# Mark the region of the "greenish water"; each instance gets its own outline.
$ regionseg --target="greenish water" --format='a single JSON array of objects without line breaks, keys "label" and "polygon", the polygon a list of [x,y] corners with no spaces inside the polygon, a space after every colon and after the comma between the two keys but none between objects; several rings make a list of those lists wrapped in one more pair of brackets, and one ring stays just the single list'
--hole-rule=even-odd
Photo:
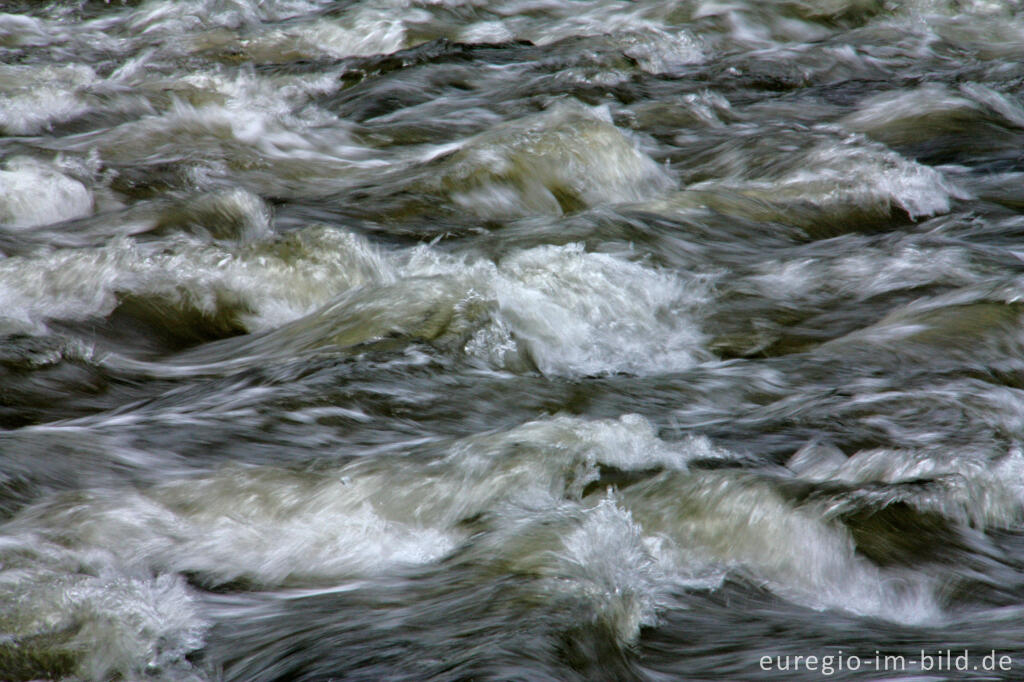
[{"label": "greenish water", "polygon": [[132,680],[1015,680],[1024,675],[1024,14],[1018,2],[475,0],[15,2],[0,11],[0,680]]}]

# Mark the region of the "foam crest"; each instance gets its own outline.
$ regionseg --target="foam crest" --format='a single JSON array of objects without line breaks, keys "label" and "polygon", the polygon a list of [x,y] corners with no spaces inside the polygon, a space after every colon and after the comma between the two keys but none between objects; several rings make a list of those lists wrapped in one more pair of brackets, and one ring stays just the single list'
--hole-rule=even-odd
[{"label": "foam crest", "polygon": [[[45,598],[49,591],[76,588],[60,583],[61,575],[102,576],[103,580],[80,579],[86,601],[97,598],[113,600],[92,605],[99,618],[115,616],[119,598],[108,589],[121,583],[133,591],[139,588],[132,576],[154,576],[168,597],[169,605],[185,609],[178,627],[196,628],[189,597],[178,576],[186,575],[205,587],[232,584],[264,587],[327,584],[434,561],[451,551],[463,534],[455,530],[404,522],[381,513],[349,476],[306,476],[272,468],[246,470],[229,468],[222,472],[112,496],[91,491],[26,511],[7,527],[0,553],[4,559],[0,583],[8,587],[4,602],[14,599],[19,592]],[[18,632],[26,634],[34,625],[22,620]]]},{"label": "foam crest", "polygon": [[[613,255],[586,253],[579,244],[560,247],[539,247],[514,254],[496,265],[487,259],[454,258],[424,246],[393,256],[393,276],[361,281],[365,286],[352,286],[314,312],[269,331],[266,335],[199,349],[188,358],[188,362],[236,364],[301,351],[324,349],[361,350],[395,348],[414,342],[428,342],[446,352],[464,354],[498,369],[566,376],[683,370],[709,358],[696,315],[706,296],[702,282],[685,282],[670,273],[654,270]],[[261,301],[260,314],[264,321],[278,304],[272,299]]]},{"label": "foam crest", "polygon": [[180,577],[120,571],[91,554],[66,550],[58,545],[7,537],[0,548],[4,558],[4,570],[0,572],[0,625],[6,634],[0,645],[7,673],[42,665],[49,673],[84,679],[109,679],[115,677],[164,680],[200,680],[205,678],[186,657],[203,647],[207,623],[201,618],[194,594]]},{"label": "foam crest", "polygon": [[93,212],[94,200],[92,192],[79,181],[61,172],[56,166],[28,157],[14,157],[7,160],[0,172],[0,227],[24,228],[40,226],[87,216]]},{"label": "foam crest", "polygon": [[[655,437],[650,424],[634,416],[596,422],[565,417],[531,423],[504,433],[476,436],[448,444],[439,459],[399,457],[363,460],[332,470],[304,473],[269,467],[231,467],[132,490],[99,489],[60,496],[25,510],[1,528],[0,543],[0,619],[7,631],[27,641],[47,633],[62,633],[56,641],[45,640],[46,651],[66,656],[71,669],[86,677],[145,673],[184,674],[191,670],[184,656],[202,646],[205,627],[182,575],[203,586],[236,585],[271,587],[332,585],[344,580],[369,579],[442,560],[468,538],[465,522],[484,514],[494,520],[506,559],[524,566],[539,561],[549,579],[544,589],[574,598],[628,641],[641,624],[652,623],[663,580],[659,542],[643,536],[628,514],[609,499],[590,509],[566,507],[566,500],[580,500],[585,483],[596,478],[599,461],[641,470],[661,464],[685,468],[685,458],[703,453],[709,445],[699,442],[670,448]],[[557,553],[540,550],[530,526],[549,513],[558,523],[541,527],[567,531],[543,541]]]},{"label": "foam crest", "polygon": [[462,342],[464,351],[499,367],[522,370],[532,366],[549,375],[598,374],[616,372],[640,373],[684,369],[710,357],[703,348],[697,313],[707,297],[704,285],[698,280],[685,281],[671,273],[653,269],[618,256],[586,252],[579,243],[562,246],[544,246],[513,253],[495,265],[487,261],[468,262],[444,257],[434,251],[420,249],[410,253],[406,273],[420,275],[440,275],[457,280],[465,288],[463,310],[485,314],[475,323],[465,316],[456,316],[471,323],[460,328],[469,336]]},{"label": "foam crest", "polygon": [[250,0],[187,0],[183,2],[159,0],[146,3],[142,10],[129,14],[125,25],[135,34],[166,37],[169,42],[182,34],[217,28],[235,30],[256,26],[264,22],[277,22],[315,11],[325,3],[314,0],[287,0],[271,4]]},{"label": "foam crest", "polygon": [[704,61],[705,55],[698,41],[687,33],[679,32],[673,34],[655,27],[651,27],[644,30],[631,31],[616,35],[615,39],[624,46],[624,54],[636,60],[642,69],[652,74],[671,73],[679,71],[686,66]]},{"label": "foam crest", "polygon": [[338,19],[320,19],[310,22],[293,23],[286,28],[263,32],[247,42],[244,49],[253,57],[270,61],[299,57],[310,58],[340,58],[392,53],[405,47],[407,37],[406,22],[415,18],[415,11],[410,11],[401,19],[386,8],[376,8],[363,5],[353,8]]},{"label": "foam crest", "polygon": [[220,240],[227,244],[238,243],[250,243],[263,239],[270,239],[273,234],[269,208],[261,198],[250,192],[238,188],[231,190],[201,194],[173,204],[158,213],[156,230],[181,230]]},{"label": "foam crest", "polygon": [[[933,588],[923,576],[881,569],[857,554],[853,538],[842,527],[823,518],[816,508],[795,506],[780,495],[768,481],[725,471],[667,474],[621,491],[622,502],[648,535],[662,534],[671,540],[683,564],[696,559],[751,573],[757,579],[766,580],[774,591],[791,600],[817,608],[833,608],[905,622],[923,621],[938,617],[939,611],[933,595]],[[800,553],[790,550],[800,546]]]},{"label": "foam crest", "polygon": [[1024,127],[1024,107],[1009,96],[979,83],[965,83],[956,90],[937,84],[925,84],[913,89],[904,89],[886,92],[867,98],[857,109],[842,120],[843,126],[891,145],[924,144],[938,135],[959,135],[969,131],[982,143],[995,133],[991,132],[992,122],[1007,127]]},{"label": "foam crest", "polygon": [[[643,470],[663,467],[685,471],[687,462],[696,458],[724,457],[725,453],[715,448],[706,438],[695,436],[679,443],[669,444],[659,438],[652,424],[640,415],[628,414],[615,419],[593,420],[562,416],[528,423],[504,433],[467,439],[454,449],[452,457],[461,461],[466,457],[501,458],[500,449],[530,443],[535,447],[553,447],[559,458],[569,458],[570,462],[580,462],[589,467],[601,465],[628,470]],[[475,449],[481,445],[487,445],[481,451]]]},{"label": "foam crest", "polygon": [[[399,457],[361,461],[324,473],[305,474],[272,467],[231,467],[116,496],[101,491],[84,493],[27,510],[14,523],[12,530],[31,529],[35,537],[85,551],[111,551],[106,559],[128,567],[200,575],[204,581],[218,584],[240,579],[271,585],[371,574],[397,564],[431,562],[451,550],[460,535],[458,523],[512,500],[559,500],[568,491],[578,498],[584,485],[596,476],[599,463],[630,469],[660,467],[685,468],[686,460],[710,452],[710,445],[700,438],[670,447],[656,437],[650,424],[636,415],[615,420],[591,421],[565,417],[529,423],[507,432],[467,438],[449,444],[441,459],[416,462]],[[535,457],[539,451],[549,451],[548,458]]]},{"label": "foam crest", "polygon": [[[0,546],[0,595],[6,624],[22,638],[63,625],[78,634],[67,645],[76,670],[85,675],[128,674],[155,666],[166,671],[188,672],[185,654],[201,646],[206,625],[195,611],[192,591],[179,576],[203,586],[317,587],[394,575],[456,556],[502,572],[531,577],[528,593],[575,610],[586,622],[608,628],[621,643],[635,641],[641,627],[654,625],[678,587],[715,588],[727,570],[749,574],[786,598],[818,608],[836,608],[907,622],[936,616],[928,585],[896,571],[881,570],[857,554],[850,535],[814,508],[793,506],[769,482],[741,471],[688,471],[688,460],[728,456],[700,437],[670,444],[658,439],[650,422],[628,414],[615,421],[561,417],[531,422],[511,430],[429,445],[424,453],[361,459],[336,468],[304,473],[273,467],[232,466],[134,490],[95,490],[57,497],[22,512],[4,527]],[[637,473],[636,483],[593,494],[605,466]],[[73,609],[40,612],[36,604],[75,604]]]},{"label": "foam crest", "polygon": [[[601,465],[634,472],[663,467],[683,470],[689,460],[706,455],[712,447],[701,438],[670,445],[657,438],[649,422],[635,415],[627,415],[617,420],[588,420],[564,416],[531,422],[504,432],[470,437],[453,442],[439,462],[418,466],[402,463],[400,470],[357,462],[344,472],[367,499],[381,500],[380,511],[390,518],[442,528],[456,528],[462,520],[494,511],[560,509],[566,499],[579,501],[588,485],[598,480]],[[400,497],[381,494],[396,483],[406,492]]]},{"label": "foam crest", "polygon": [[[967,198],[967,194],[946,179],[940,171],[904,158],[898,154],[854,136],[838,142],[819,144],[803,155],[790,172],[771,181],[756,180],[748,184],[740,183],[737,188],[753,196],[773,201],[807,201],[827,211],[856,210],[875,215],[886,214],[896,208],[901,209],[914,219],[948,212],[953,198]],[[703,183],[690,188],[695,189],[703,187]]]},{"label": "foam crest", "polygon": [[797,258],[785,261],[765,260],[757,265],[758,274],[745,278],[765,296],[793,299],[804,298],[813,300],[830,295],[852,296],[863,299],[891,292],[935,285],[962,287],[981,284],[985,275],[971,262],[968,251],[959,247],[929,248],[901,244],[893,248],[878,248],[859,245],[848,254],[839,256]]},{"label": "foam crest", "polygon": [[[607,609],[625,639],[641,624],[650,624],[670,585],[714,586],[726,571],[736,571],[767,582],[781,596],[817,608],[833,608],[900,621],[920,621],[939,617],[932,586],[923,576],[879,568],[858,554],[850,533],[814,506],[798,506],[779,493],[770,480],[732,471],[689,471],[685,463],[696,458],[731,459],[731,455],[700,439],[669,445],[655,438],[645,420],[627,415],[617,421],[593,421],[564,418],[531,423],[503,434],[470,438],[456,443],[446,461],[461,471],[462,495],[449,501],[435,491],[414,496],[432,503],[417,510],[437,514],[454,502],[463,518],[500,510],[490,521],[515,567],[575,576],[562,587],[562,593],[590,593],[599,612]],[[588,510],[572,529],[563,526],[578,513],[564,501],[576,499],[600,482],[600,465],[648,474],[622,490],[610,485],[602,502],[581,498]],[[545,561],[551,542],[531,529],[540,511],[558,517],[559,544],[554,565]],[[617,567],[597,557],[611,554],[628,558]],[[616,593],[611,584],[631,585]],[[784,549],[801,546],[799,554]]]},{"label": "foam crest", "polygon": [[994,362],[998,366],[1004,363],[1002,356],[1008,349],[1015,355],[1024,344],[1024,338],[1020,333],[1020,281],[997,284],[983,280],[979,283],[895,307],[877,322],[827,342],[822,348],[826,350],[866,347],[871,348],[885,343],[894,353],[913,355],[927,349],[942,349],[944,357],[966,359],[972,362]]},{"label": "foam crest", "polygon": [[48,44],[51,38],[47,29],[45,22],[37,18],[14,14],[0,13],[0,45],[6,46],[43,45]]},{"label": "foam crest", "polygon": [[544,541],[537,529],[522,530],[531,540],[509,559],[516,570],[537,573],[541,576],[540,584],[534,587],[543,597],[560,602],[572,600],[583,621],[606,626],[621,644],[636,641],[642,627],[656,625],[658,612],[669,602],[668,592],[675,582],[674,562],[661,552],[657,540],[645,536],[641,527],[634,522],[629,512],[619,506],[609,495],[591,508],[567,514],[558,520],[559,539],[550,542],[550,549],[544,550]]},{"label": "foam crest", "polygon": [[[581,246],[539,247],[514,254],[495,264],[485,259],[451,258],[425,246],[386,258],[360,236],[317,226],[269,240],[258,238],[267,228],[260,203],[250,194],[201,197],[186,207],[160,217],[165,230],[175,226],[228,239],[223,243],[206,243],[183,237],[170,244],[157,245],[119,237],[105,247],[58,251],[35,257],[14,257],[0,262],[6,323],[25,330],[42,329],[47,320],[80,320],[109,317],[118,309],[160,325],[204,324],[215,337],[240,332],[271,332],[267,337],[245,339],[245,357],[321,348],[351,348],[371,342],[425,340],[452,351],[466,353],[497,368],[569,375],[682,370],[709,358],[696,314],[706,298],[704,285],[609,254],[587,253]],[[203,351],[206,362],[243,349],[234,346]],[[234,239],[256,241],[238,246]]]},{"label": "foam crest", "polygon": [[708,357],[701,345],[703,338],[693,314],[703,300],[699,286],[687,286],[674,276],[603,254],[588,254],[577,245],[561,247],[538,247],[501,261],[495,286],[500,318],[542,372],[552,374],[596,374],[610,372],[638,372],[683,370]]},{"label": "foam crest", "polygon": [[[359,171],[390,166],[387,160],[369,157],[370,149],[354,141],[350,125],[311,102],[311,98],[339,88],[336,78],[264,77],[247,68],[228,75],[217,70],[191,72],[186,77],[152,81],[140,91],[147,96],[137,118],[78,138],[70,147],[84,152],[96,149],[106,164],[180,164],[176,180],[189,190],[223,188],[226,178],[243,169],[255,170],[246,186],[265,194],[284,195],[317,193],[317,181],[335,190],[360,178]],[[274,173],[264,172],[273,163]]]},{"label": "foam crest", "polygon": [[540,213],[557,215],[604,203],[636,201],[667,191],[675,184],[667,174],[611,123],[607,112],[588,108],[575,103],[559,103],[544,113],[500,125],[463,143],[458,150],[438,162],[440,178],[432,184],[433,190],[443,192],[460,208],[485,218],[506,218]]},{"label": "foam crest", "polygon": [[16,257],[0,261],[0,296],[4,300],[3,315],[9,323],[35,330],[48,319],[77,320],[108,316],[129,298],[145,300],[156,307],[165,324],[173,325],[176,316],[186,319],[194,316],[221,321],[214,326],[229,328],[236,326],[248,331],[272,328],[312,310],[340,290],[385,281],[393,274],[377,250],[354,234],[314,226],[271,241],[259,241],[239,249],[182,239],[173,245],[142,243],[129,238],[119,238],[100,248],[58,251],[37,257]]},{"label": "foam crest", "polygon": [[[937,512],[956,522],[977,527],[1006,527],[1018,521],[1024,512],[1024,486],[1021,482],[1024,471],[1024,457],[1019,446],[1014,446],[1007,452],[997,456],[987,452],[968,452],[961,449],[954,451],[933,448],[918,450],[873,449],[860,451],[835,467],[826,478],[860,486],[882,483],[892,486],[892,498],[913,506],[923,512]],[[909,489],[900,488],[900,484],[919,484],[923,481],[930,482],[927,486],[913,486]]]},{"label": "foam crest", "polygon": [[99,80],[90,66],[76,64],[59,66],[0,65],[0,130],[9,135],[31,135],[40,133],[53,124],[71,119],[90,110],[91,106],[84,93]]}]

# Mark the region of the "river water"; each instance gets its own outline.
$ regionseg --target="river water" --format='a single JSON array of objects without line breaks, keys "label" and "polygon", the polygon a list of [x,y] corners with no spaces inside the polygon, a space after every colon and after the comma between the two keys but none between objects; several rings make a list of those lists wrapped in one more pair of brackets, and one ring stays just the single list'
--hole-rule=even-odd
[{"label": "river water", "polygon": [[5,1],[0,28],[0,680],[615,680],[1022,679],[1024,652],[1024,9],[998,0],[358,0]]}]

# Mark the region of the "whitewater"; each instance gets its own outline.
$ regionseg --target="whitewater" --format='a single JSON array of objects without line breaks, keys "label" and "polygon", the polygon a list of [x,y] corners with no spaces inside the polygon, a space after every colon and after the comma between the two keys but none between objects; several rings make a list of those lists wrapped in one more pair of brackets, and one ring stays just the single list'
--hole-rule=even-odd
[{"label": "whitewater", "polygon": [[307,680],[1018,680],[1024,675],[1024,6],[1012,0],[278,0],[9,0],[0,6],[0,680]]}]

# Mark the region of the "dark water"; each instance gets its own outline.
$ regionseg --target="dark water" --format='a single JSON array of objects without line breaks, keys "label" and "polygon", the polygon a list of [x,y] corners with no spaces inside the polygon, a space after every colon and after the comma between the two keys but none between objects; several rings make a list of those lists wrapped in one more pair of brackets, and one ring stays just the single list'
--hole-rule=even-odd
[{"label": "dark water", "polygon": [[1024,679],[1024,13],[1017,2],[824,0],[644,1],[467,0],[11,2],[0,16],[0,680],[611,680]]}]

